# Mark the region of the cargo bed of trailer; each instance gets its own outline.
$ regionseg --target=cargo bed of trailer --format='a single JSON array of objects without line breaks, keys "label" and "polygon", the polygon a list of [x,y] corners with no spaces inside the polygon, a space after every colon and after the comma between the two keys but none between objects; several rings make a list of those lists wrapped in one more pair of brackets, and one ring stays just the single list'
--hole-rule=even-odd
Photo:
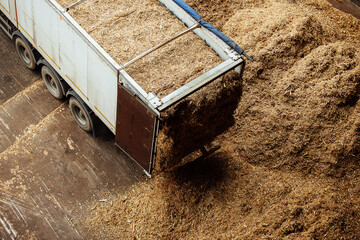
[{"label": "cargo bed of trailer", "polygon": [[[219,31],[205,21],[192,9],[181,0],[158,0],[161,4],[179,19],[188,28],[173,36],[167,36],[164,41],[138,56],[132,56],[133,60],[119,63],[90,36],[68,12],[76,5],[80,5],[85,1],[72,2],[66,9],[53,0],[0,0],[0,25],[12,39],[21,39],[28,44],[38,65],[45,66],[64,83],[62,89],[64,95],[71,95],[74,99],[78,99],[83,110],[88,113],[93,113],[101,119],[104,123],[115,135],[117,145],[144,168],[146,172],[151,173],[156,152],[156,145],[161,115],[165,111],[226,73],[235,69],[240,75],[245,65],[245,61],[240,54],[246,55],[242,49]],[[200,37],[222,59],[221,63],[215,66],[173,91],[162,96],[144,90],[129,74],[126,70],[127,67],[151,53],[159,49],[183,35],[191,32]],[[23,54],[22,58],[27,60],[27,54]],[[82,113],[77,117],[87,117]]]}]

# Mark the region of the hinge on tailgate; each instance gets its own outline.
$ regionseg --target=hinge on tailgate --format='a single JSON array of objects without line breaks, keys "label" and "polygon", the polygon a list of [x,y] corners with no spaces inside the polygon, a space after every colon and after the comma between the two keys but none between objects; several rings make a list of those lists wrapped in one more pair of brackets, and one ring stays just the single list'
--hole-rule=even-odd
[{"label": "hinge on tailgate", "polygon": [[225,51],[228,56],[234,61],[236,61],[240,59],[241,57],[235,50],[231,49],[226,49]]},{"label": "hinge on tailgate", "polygon": [[152,104],[154,108],[158,108],[157,107],[162,105],[162,103],[160,99],[155,95],[157,94],[155,94],[151,92],[151,93],[148,94],[147,100]]}]

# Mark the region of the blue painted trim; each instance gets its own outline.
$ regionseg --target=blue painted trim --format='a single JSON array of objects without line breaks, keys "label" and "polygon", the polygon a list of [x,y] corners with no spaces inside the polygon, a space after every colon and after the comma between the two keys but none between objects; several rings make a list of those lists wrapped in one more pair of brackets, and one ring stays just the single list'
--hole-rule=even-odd
[{"label": "blue painted trim", "polygon": [[253,61],[253,58],[252,58],[245,53],[243,49],[239,46],[232,40],[224,34],[219,30],[209,23],[203,20],[201,16],[192,8],[183,1],[181,0],[173,0],[175,3],[183,9],[204,27],[213,33],[227,44],[237,52],[242,55],[243,55],[251,61]]}]

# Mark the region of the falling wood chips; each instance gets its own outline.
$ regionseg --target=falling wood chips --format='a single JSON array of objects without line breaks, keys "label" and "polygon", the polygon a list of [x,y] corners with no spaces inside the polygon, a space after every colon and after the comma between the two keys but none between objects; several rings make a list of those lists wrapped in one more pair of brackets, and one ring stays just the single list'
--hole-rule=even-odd
[{"label": "falling wood chips", "polygon": [[[156,0],[134,1],[106,0],[102,1],[88,0],[69,10],[71,16],[100,44],[111,57],[121,65],[147,50],[186,29],[183,23],[174,16]],[[164,113],[158,140],[158,152],[156,162],[156,169],[163,170],[178,164],[183,157],[209,143],[217,136],[234,124],[233,113],[240,99],[241,93],[240,77],[233,72],[184,100],[178,105]],[[189,33],[139,61],[125,69],[145,91],[156,93],[159,97],[163,97],[221,63],[221,58],[197,36],[193,33]],[[69,6],[74,1],[62,0],[57,1],[64,7]]]}]

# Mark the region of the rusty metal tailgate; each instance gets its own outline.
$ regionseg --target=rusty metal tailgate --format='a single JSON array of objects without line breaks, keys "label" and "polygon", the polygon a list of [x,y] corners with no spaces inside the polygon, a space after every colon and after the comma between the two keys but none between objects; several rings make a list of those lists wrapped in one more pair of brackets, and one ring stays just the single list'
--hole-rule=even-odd
[{"label": "rusty metal tailgate", "polygon": [[149,173],[151,173],[157,131],[158,125],[158,118],[154,113],[135,96],[131,94],[120,84],[118,86],[118,102],[117,109],[116,132],[116,144],[126,153]]}]

